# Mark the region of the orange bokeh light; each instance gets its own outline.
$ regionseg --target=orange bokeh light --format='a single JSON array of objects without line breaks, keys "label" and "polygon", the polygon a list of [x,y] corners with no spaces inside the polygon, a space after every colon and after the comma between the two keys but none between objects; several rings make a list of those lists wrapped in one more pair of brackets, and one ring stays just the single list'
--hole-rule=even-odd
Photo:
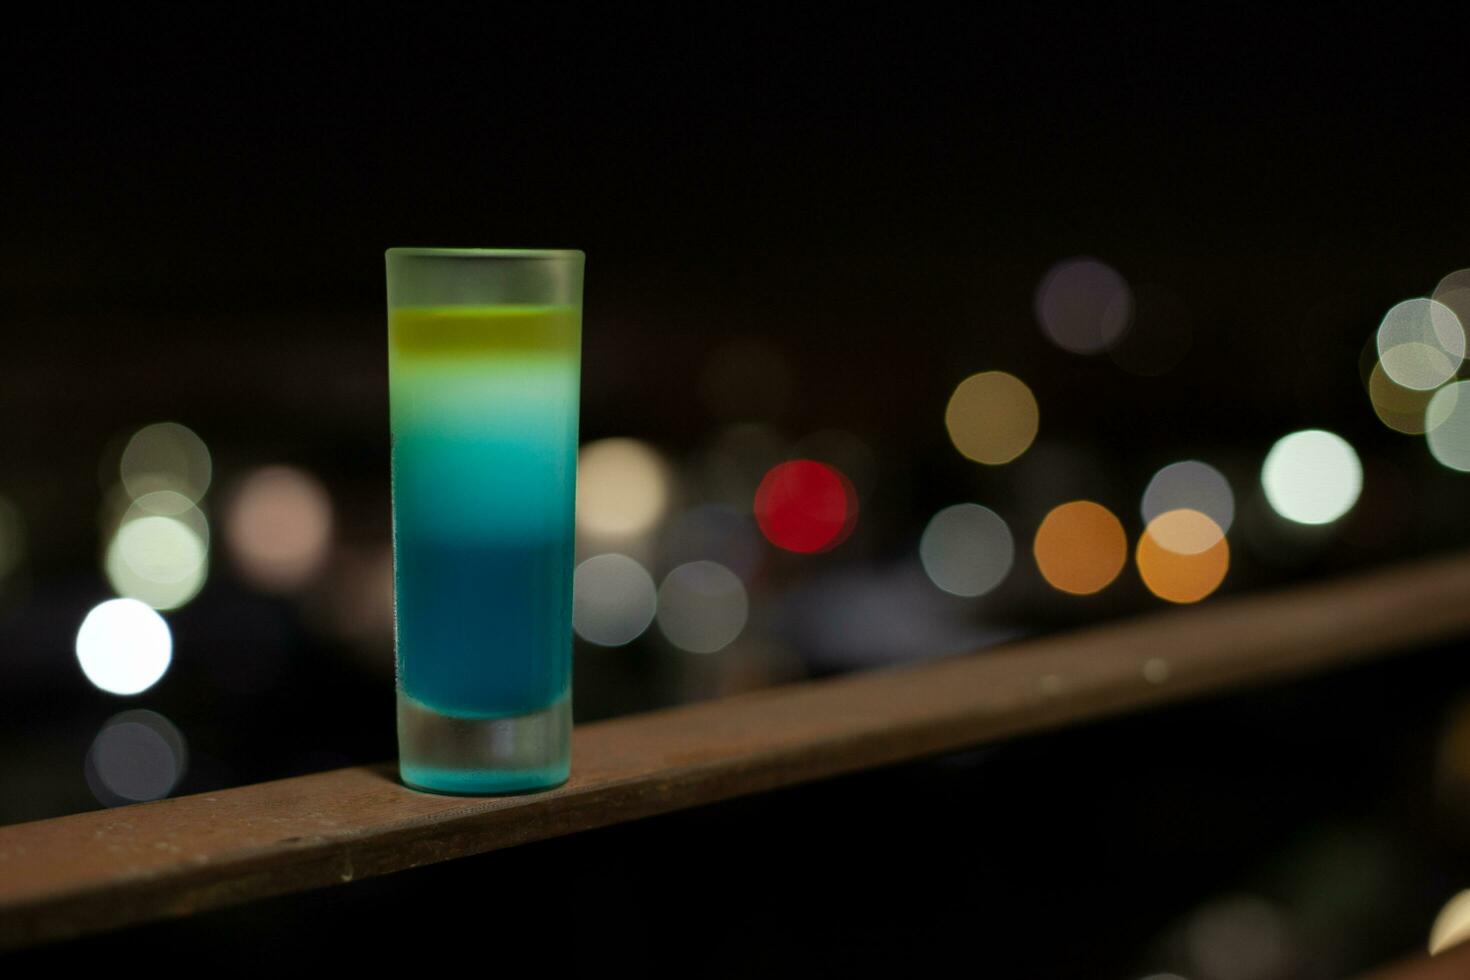
[{"label": "orange bokeh light", "polygon": [[[1136,557],[1139,574],[1145,585],[1155,596],[1170,602],[1184,604],[1200,601],[1214,592],[1224,580],[1230,561],[1229,548],[1223,532],[1211,518],[1195,510],[1177,509],[1160,515],[1151,521],[1138,543]],[[1188,547],[1181,547],[1179,542],[1192,542]]]},{"label": "orange bokeh light", "polygon": [[1113,513],[1101,505],[1090,501],[1079,500],[1060,505],[1046,515],[1036,533],[1032,549],[1038,568],[1048,584],[1061,591],[1081,595],[1095,593],[1105,588],[1117,578],[1127,560],[1127,539],[1121,523]]}]

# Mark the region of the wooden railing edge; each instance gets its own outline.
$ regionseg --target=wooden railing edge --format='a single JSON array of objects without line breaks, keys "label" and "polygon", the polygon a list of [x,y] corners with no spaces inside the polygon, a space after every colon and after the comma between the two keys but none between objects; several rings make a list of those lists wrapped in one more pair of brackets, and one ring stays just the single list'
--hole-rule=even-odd
[{"label": "wooden railing edge", "polygon": [[514,797],[462,798],[417,793],[399,784],[390,765],[354,767],[211,793],[0,827],[0,948],[22,946],[396,871],[929,755],[1213,692],[1333,667],[1470,631],[1470,555],[1455,555],[1266,594],[1225,599],[928,663],[808,682],[577,727],[571,780],[553,791]]}]

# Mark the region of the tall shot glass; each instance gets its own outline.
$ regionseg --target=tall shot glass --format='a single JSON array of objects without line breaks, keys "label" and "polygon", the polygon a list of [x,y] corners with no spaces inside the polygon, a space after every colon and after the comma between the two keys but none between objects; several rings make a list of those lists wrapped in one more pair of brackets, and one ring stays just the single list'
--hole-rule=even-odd
[{"label": "tall shot glass", "polygon": [[397,718],[401,777],[409,786],[436,792],[486,794],[546,788],[563,782],[569,774],[571,715],[571,629],[575,477],[578,431],[583,252],[571,250],[392,248],[386,252],[396,606]]}]

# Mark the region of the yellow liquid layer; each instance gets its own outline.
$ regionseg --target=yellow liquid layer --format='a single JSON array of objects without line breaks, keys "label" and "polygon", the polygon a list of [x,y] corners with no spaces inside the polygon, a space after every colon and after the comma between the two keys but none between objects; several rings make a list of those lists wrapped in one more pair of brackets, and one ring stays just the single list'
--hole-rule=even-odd
[{"label": "yellow liquid layer", "polygon": [[390,310],[389,325],[390,347],[393,353],[404,358],[429,357],[493,356],[520,353],[576,353],[580,344],[580,312],[572,307],[540,306],[498,306],[494,307],[422,307]]}]

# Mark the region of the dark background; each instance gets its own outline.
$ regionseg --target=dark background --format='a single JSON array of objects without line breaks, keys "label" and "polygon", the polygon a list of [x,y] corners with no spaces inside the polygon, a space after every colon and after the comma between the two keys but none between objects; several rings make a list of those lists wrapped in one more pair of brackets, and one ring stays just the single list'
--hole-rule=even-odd
[{"label": "dark background", "polygon": [[[856,434],[873,452],[859,529],[843,548],[805,562],[769,558],[793,589],[829,574],[881,575],[911,557],[926,519],[940,506],[983,495],[1012,507],[1021,582],[970,615],[970,638],[1037,632],[1160,607],[1130,574],[1100,597],[1069,601],[1028,585],[1024,542],[1049,500],[1025,470],[981,473],[951,450],[940,422],[949,392],[970,372],[999,367],[1024,377],[1042,405],[1042,448],[1072,453],[1090,496],[1110,505],[1137,536],[1137,494],[1160,464],[1193,456],[1222,467],[1247,515],[1261,456],[1285,431],[1319,425],[1347,436],[1366,461],[1365,499],[1334,533],[1260,546],[1232,535],[1231,593],[1462,546],[1470,537],[1462,477],[1432,463],[1421,442],[1383,428],[1362,391],[1360,355],[1385,309],[1470,263],[1464,24],[1419,13],[1123,10],[1014,5],[972,8],[631,10],[592,16],[574,7],[479,5],[450,10],[183,13],[165,18],[80,7],[14,15],[5,32],[0,188],[0,489],[27,517],[28,558],[0,617],[0,820],[30,819],[99,805],[81,774],[88,744],[109,714],[140,705],[165,713],[190,740],[182,793],[392,756],[391,661],[314,629],[309,608],[252,592],[222,561],[198,600],[171,616],[178,654],[168,680],[136,700],[100,694],[78,676],[70,647],[85,610],[110,594],[97,568],[100,473],[118,440],[149,421],[181,420],[207,438],[221,485],[258,463],[287,462],[315,473],[333,494],[340,545],[368,549],[388,540],[387,419],[381,251],[392,244],[581,247],[588,255],[582,435],[639,437],[684,466],[728,423],[700,392],[705,370],[731,343],[754,340],[782,354],[794,384],[762,420],[789,440],[832,427]],[[1037,281],[1052,263],[1075,254],[1100,256],[1133,283],[1164,286],[1187,308],[1193,343],[1172,372],[1144,379],[1050,345],[1030,312]],[[612,658],[578,647],[578,714],[583,720],[835,669],[772,626],[780,667],[713,681],[650,638]],[[1131,884],[1095,903],[1103,924],[1152,908],[1105,962],[1149,968],[1143,953],[1189,905],[1245,886],[1191,851],[1182,866],[1198,872],[1167,912]],[[1373,949],[1344,943],[1341,962],[1421,943],[1432,910],[1462,884],[1422,869],[1465,864],[1459,844],[1430,837]],[[1273,842],[1247,832],[1230,808],[1191,807],[1200,785],[1165,768],[1148,776],[1152,801],[1120,805],[1119,825],[1146,822],[1156,806],[1181,808],[1226,850],[1268,860]],[[1044,772],[1075,749],[1061,739],[996,750],[1023,811]],[[1148,738],[1197,737],[1207,760],[1230,752],[1186,707],[1151,720]],[[1345,819],[1390,786],[1367,781],[1305,805],[1315,820]],[[1409,696],[1362,705],[1361,726],[1390,732],[1424,709]],[[859,792],[839,786],[783,796],[795,813],[834,813]],[[960,806],[986,808],[967,766],[922,775],[960,788]],[[1113,791],[1093,780],[1064,795],[1084,814]],[[663,824],[679,847],[718,830],[672,818]],[[227,663],[269,661],[243,697]],[[774,804],[749,804],[741,828],[779,823]],[[1408,764],[1432,768],[1434,737],[1425,734]],[[568,845],[537,845],[569,867],[584,860]],[[1179,858],[1167,849],[1139,858],[1153,868]],[[1415,835],[1411,820],[1383,833],[1399,842]],[[1253,793],[1250,765],[1231,784]],[[1347,938],[1347,918],[1322,930]]]}]

